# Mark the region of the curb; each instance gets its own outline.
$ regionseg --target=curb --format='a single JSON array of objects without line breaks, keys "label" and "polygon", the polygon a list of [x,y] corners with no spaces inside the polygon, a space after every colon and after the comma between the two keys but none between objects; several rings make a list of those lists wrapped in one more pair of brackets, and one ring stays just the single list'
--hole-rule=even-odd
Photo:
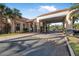
[{"label": "curb", "polygon": [[70,56],[75,56],[75,54],[68,41],[68,38],[66,36],[65,38],[67,45],[67,46]]}]

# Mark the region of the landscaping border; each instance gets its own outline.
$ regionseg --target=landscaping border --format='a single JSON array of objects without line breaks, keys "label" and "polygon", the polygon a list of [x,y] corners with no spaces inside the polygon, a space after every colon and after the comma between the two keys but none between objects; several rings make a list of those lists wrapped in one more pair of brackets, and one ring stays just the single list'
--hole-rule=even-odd
[{"label": "landscaping border", "polygon": [[69,53],[70,56],[75,56],[75,54],[69,43],[68,39],[70,38],[66,37],[65,38],[67,45],[67,46]]}]

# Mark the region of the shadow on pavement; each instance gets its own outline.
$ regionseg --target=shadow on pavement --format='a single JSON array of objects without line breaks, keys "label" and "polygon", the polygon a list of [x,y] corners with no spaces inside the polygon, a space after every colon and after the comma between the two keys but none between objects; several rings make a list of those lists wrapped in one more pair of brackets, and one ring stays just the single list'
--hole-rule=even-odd
[{"label": "shadow on pavement", "polygon": [[[0,55],[5,56],[68,56],[69,54],[66,47],[66,43],[64,39],[64,36],[57,36],[53,38],[55,39],[53,40],[48,40],[50,39],[54,39],[52,38],[48,38],[44,40],[45,39],[36,39],[34,40],[32,39],[28,40],[30,39],[26,40],[22,40],[8,41],[0,42]],[[59,39],[56,39],[57,38]]]}]

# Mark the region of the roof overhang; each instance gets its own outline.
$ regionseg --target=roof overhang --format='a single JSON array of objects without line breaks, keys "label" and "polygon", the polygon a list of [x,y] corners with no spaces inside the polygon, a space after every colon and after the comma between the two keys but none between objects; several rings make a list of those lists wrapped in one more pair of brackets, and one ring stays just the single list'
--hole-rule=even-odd
[{"label": "roof overhang", "polygon": [[65,18],[65,16],[58,16],[60,17],[48,18],[40,20],[41,21],[48,23],[52,23],[63,22]]},{"label": "roof overhang", "polygon": [[65,9],[67,10],[64,10],[60,11],[62,10],[55,11],[55,12],[42,15],[37,18],[38,19],[41,21],[45,21],[49,23],[53,22],[51,23],[56,22],[62,22],[67,14],[68,14],[69,10],[70,9]]}]

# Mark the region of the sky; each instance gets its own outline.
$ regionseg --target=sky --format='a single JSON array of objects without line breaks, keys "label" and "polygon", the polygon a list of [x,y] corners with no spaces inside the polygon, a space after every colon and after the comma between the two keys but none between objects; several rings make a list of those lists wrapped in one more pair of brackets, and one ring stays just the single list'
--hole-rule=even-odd
[{"label": "sky", "polygon": [[27,18],[32,19],[42,14],[43,14],[51,12],[62,9],[69,8],[71,5],[71,3],[6,3],[6,7],[7,6],[11,8],[16,8],[20,10],[22,14],[23,17]]}]

